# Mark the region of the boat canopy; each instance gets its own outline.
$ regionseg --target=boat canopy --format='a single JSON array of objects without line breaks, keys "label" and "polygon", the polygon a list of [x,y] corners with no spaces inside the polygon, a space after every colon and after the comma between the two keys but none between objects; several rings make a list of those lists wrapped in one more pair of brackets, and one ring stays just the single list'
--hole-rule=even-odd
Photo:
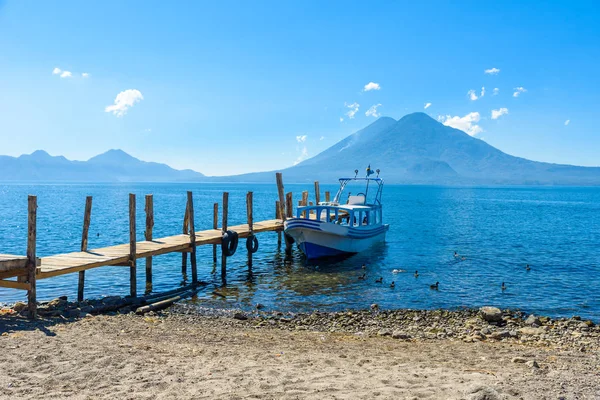
[{"label": "boat canopy", "polygon": [[[365,182],[366,186],[365,190],[354,195],[352,193],[348,193],[347,205],[369,205],[368,201],[369,185],[372,181],[378,186],[373,200],[372,205],[381,205],[381,199],[383,184],[383,179],[379,178],[380,171],[377,169],[377,177],[370,177],[369,175],[373,173],[369,165],[367,169],[367,177],[353,177],[341,178],[339,179],[340,187],[333,201],[334,203],[341,204],[341,197],[348,183],[353,182]],[[358,174],[358,170],[355,170],[355,174]]]}]

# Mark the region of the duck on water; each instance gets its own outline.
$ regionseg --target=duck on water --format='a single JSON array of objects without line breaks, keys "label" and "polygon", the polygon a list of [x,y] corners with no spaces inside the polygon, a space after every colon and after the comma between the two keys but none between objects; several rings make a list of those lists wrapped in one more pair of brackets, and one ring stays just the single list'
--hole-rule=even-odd
[{"label": "duck on water", "polygon": [[[382,205],[381,200],[383,185],[383,181],[379,176],[380,170],[376,170],[376,177],[370,177],[375,173],[369,166],[366,170],[366,177],[360,179],[356,169],[354,178],[339,178],[340,187],[332,202],[320,202],[316,205],[298,207],[296,217],[288,218],[284,224],[284,233],[295,242],[308,259],[337,256],[349,255],[364,251],[378,243],[384,242],[389,226],[382,221]],[[350,183],[360,183],[365,184],[365,190],[355,194],[348,192],[347,197],[343,199],[346,187]]]}]

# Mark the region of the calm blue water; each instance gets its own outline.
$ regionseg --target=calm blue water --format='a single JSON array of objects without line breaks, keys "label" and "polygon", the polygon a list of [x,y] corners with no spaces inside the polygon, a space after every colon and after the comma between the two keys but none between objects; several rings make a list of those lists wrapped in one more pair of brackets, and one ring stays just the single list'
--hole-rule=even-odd
[{"label": "calm blue water", "polygon": [[[243,242],[234,257],[229,259],[227,281],[224,288],[219,266],[213,266],[211,246],[198,248],[199,278],[209,284],[200,295],[201,304],[224,305],[225,300],[211,293],[216,289],[227,296],[227,305],[248,306],[257,303],[283,310],[335,310],[366,307],[375,302],[386,308],[438,308],[475,307],[489,304],[555,316],[579,315],[600,321],[600,188],[463,188],[389,185],[384,188],[384,219],[391,225],[386,244],[368,253],[334,263],[306,266],[300,253],[295,251],[291,260],[285,260],[284,253],[277,250],[275,233],[259,234],[260,248],[255,256],[253,270],[248,272]],[[212,203],[221,201],[224,189],[230,192],[230,226],[245,222],[245,192],[254,190],[255,220],[272,219],[275,213],[276,185],[222,184],[0,184],[0,253],[26,254],[27,193],[38,195],[38,254],[42,256],[79,249],[85,196],[94,196],[89,245],[93,248],[128,242],[128,192],[137,193],[139,240],[144,239],[144,194],[154,193],[155,221],[154,236],[159,237],[181,232],[187,190],[194,191],[197,230],[212,227]],[[128,294],[129,269],[121,267],[106,267],[86,272],[86,297]],[[155,257],[154,290],[159,291],[173,289],[182,283],[180,254]],[[39,299],[48,299],[61,295],[76,296],[77,273],[38,282]],[[25,292],[0,288],[0,303],[25,299]],[[296,204],[302,190],[312,190],[311,186],[287,184],[286,191],[294,191]],[[144,264],[140,259],[138,289],[144,289]],[[358,281],[363,262],[368,265],[368,280]],[[321,192],[337,190],[337,185],[321,185]],[[440,281],[440,291],[429,290],[429,284]],[[455,250],[467,258],[458,262],[453,256]],[[380,275],[385,279],[383,285],[374,282]],[[392,279],[397,283],[394,291],[388,287]],[[393,274],[392,269],[404,269],[405,273]],[[507,291],[500,291],[501,282],[506,282]],[[525,271],[525,263],[531,264],[532,271]],[[419,271],[419,279],[412,276],[415,270]]]}]

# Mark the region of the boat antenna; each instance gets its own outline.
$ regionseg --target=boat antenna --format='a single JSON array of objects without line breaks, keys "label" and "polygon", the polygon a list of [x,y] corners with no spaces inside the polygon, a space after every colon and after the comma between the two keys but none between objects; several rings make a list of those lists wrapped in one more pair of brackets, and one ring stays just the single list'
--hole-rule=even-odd
[{"label": "boat antenna", "polygon": [[380,169],[378,169],[376,170],[377,176],[378,177],[379,177],[380,171]]},{"label": "boat antenna", "polygon": [[358,169],[355,169],[354,173],[355,171],[355,178],[356,178],[359,171]]}]

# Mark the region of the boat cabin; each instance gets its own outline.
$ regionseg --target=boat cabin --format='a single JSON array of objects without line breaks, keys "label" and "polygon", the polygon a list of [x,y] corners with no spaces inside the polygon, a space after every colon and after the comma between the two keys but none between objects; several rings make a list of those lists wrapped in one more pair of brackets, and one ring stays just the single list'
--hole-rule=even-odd
[{"label": "boat cabin", "polygon": [[[296,218],[303,219],[317,220],[329,223],[351,227],[357,227],[380,226],[382,223],[382,212],[381,197],[383,180],[379,178],[353,178],[340,178],[340,188],[332,202],[321,202],[317,205],[304,206],[298,207]],[[349,192],[345,201],[341,200],[346,187],[350,182],[364,181],[366,185],[364,192],[360,192],[354,195]],[[370,182],[377,184],[376,191],[371,190],[372,196],[372,201],[368,203],[369,187]]]}]

